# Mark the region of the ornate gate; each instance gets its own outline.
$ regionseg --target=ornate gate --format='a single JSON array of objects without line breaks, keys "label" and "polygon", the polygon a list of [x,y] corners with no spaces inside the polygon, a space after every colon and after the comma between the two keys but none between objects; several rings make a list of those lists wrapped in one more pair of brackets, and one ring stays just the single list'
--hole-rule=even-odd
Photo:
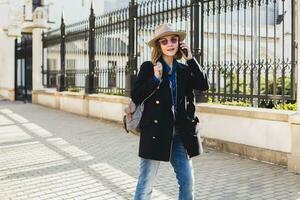
[{"label": "ornate gate", "polygon": [[32,94],[31,96],[32,86],[32,35],[30,34],[22,34],[22,38],[16,39],[15,44],[15,100],[30,101],[31,101]]}]

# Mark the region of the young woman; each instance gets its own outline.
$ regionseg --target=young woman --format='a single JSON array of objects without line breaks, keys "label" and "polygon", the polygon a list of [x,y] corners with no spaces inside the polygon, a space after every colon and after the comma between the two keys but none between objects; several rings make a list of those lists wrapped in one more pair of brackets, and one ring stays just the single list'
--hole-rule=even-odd
[{"label": "young woman", "polygon": [[[202,71],[200,66],[192,56],[190,48],[183,41],[186,36],[185,32],[176,31],[171,24],[162,24],[155,29],[155,37],[148,42],[148,46],[152,47],[152,56],[151,61],[147,61],[142,64],[131,94],[131,98],[136,105],[141,104],[144,100],[144,109],[140,123],[140,132],[139,155],[141,157],[140,172],[135,194],[135,200],[147,200],[151,198],[152,186],[159,167],[160,161],[170,161],[174,169],[179,185],[179,200],[190,200],[194,199],[193,193],[194,183],[194,177],[191,157],[198,156],[201,152],[201,145],[195,129],[198,120],[195,116],[195,111],[193,89],[197,89],[203,91],[208,89],[206,74]],[[187,62],[187,66],[176,61],[183,57]]]}]

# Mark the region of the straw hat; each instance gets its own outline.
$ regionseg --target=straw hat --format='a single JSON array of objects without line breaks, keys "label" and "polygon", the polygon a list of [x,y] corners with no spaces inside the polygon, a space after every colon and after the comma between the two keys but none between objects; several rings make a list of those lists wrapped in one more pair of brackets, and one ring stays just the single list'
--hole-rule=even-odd
[{"label": "straw hat", "polygon": [[147,44],[148,46],[153,47],[155,46],[156,41],[162,37],[170,35],[178,35],[180,39],[180,41],[182,41],[184,40],[186,36],[186,32],[180,31],[175,30],[172,25],[173,24],[167,23],[163,24],[162,24],[156,27],[154,36]]}]

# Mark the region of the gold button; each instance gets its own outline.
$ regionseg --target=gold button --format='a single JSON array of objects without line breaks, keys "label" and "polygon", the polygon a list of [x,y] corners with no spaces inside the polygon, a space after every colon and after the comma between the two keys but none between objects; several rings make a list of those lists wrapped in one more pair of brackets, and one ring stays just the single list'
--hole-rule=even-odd
[{"label": "gold button", "polygon": [[161,102],[157,100],[156,103],[157,104],[159,104]]},{"label": "gold button", "polygon": [[158,120],[154,120],[154,123],[158,123]]}]

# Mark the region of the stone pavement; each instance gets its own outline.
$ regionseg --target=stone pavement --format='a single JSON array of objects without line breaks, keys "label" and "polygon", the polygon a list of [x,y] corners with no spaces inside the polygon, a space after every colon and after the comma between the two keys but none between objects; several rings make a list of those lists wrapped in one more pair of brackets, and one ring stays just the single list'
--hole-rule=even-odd
[{"label": "stone pavement", "polygon": [[[87,118],[36,105],[20,103],[9,103],[0,101],[0,200],[13,199],[87,199],[110,200],[133,199],[134,192],[139,168],[139,159],[137,155],[138,143],[139,138],[134,135],[125,133],[119,124]],[[239,199],[300,200],[300,175],[288,172],[286,167],[271,165],[228,154],[206,149],[204,154],[193,159],[196,180],[195,195],[195,200],[234,200]],[[153,199],[159,200],[178,199],[178,188],[174,172],[170,164],[162,161],[154,187]]]}]

